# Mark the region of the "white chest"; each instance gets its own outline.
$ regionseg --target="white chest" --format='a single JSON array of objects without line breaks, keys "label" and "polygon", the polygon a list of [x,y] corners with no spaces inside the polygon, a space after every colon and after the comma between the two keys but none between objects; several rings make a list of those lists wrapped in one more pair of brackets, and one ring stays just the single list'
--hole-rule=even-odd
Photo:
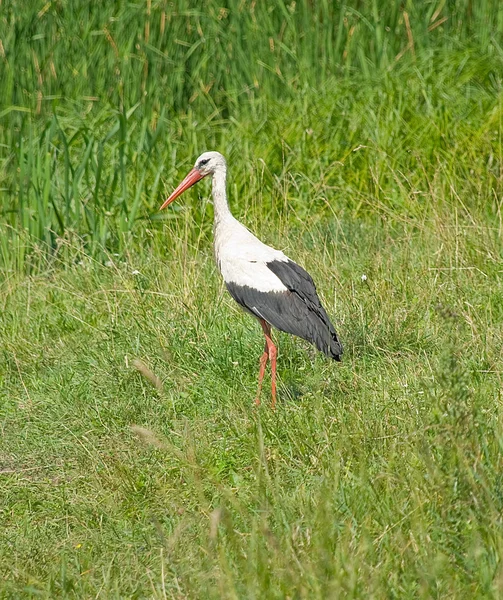
[{"label": "white chest", "polygon": [[286,256],[281,252],[264,244],[247,229],[234,218],[215,224],[215,238],[214,242],[216,262],[225,282],[249,287],[264,292],[281,292],[287,289],[279,279],[267,266],[267,262],[288,260]]}]

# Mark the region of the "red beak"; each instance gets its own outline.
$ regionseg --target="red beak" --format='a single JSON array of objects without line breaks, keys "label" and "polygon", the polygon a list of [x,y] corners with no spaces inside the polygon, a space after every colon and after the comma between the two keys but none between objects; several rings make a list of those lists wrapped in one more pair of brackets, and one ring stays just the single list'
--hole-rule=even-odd
[{"label": "red beak", "polygon": [[165,201],[162,205],[159,210],[163,210],[179,196],[197,182],[204,177],[197,169],[193,168],[184,179],[173,192]]}]

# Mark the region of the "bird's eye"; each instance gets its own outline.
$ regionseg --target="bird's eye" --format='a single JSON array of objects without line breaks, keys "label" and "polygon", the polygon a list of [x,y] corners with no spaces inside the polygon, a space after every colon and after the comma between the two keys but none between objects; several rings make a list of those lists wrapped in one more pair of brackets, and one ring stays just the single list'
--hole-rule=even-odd
[{"label": "bird's eye", "polygon": [[203,166],[207,164],[208,163],[210,159],[204,159],[200,161],[199,162],[199,166]]}]

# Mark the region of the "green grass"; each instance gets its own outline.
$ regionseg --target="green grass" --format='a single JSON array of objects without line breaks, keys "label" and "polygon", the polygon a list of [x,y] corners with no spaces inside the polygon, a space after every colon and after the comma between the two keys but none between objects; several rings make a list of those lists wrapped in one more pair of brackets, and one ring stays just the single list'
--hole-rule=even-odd
[{"label": "green grass", "polygon": [[[0,598],[499,598],[503,594],[502,473],[503,328],[502,9],[497,2],[365,3],[229,3],[226,9],[209,0],[203,10],[154,0],[146,3],[4,2],[0,16],[0,546]],[[278,410],[270,411],[267,379],[260,408],[253,405],[263,341],[259,326],[229,299],[212,260],[210,191],[204,182],[160,216],[156,210],[201,151],[218,148],[228,159],[231,209],[265,241],[279,247],[310,271],[346,348],[342,364],[333,363],[302,341],[280,333]]]},{"label": "green grass", "polygon": [[[4,595],[93,596],[99,592],[104,597],[307,597],[497,597],[501,592],[501,427],[502,342],[501,264],[486,254],[472,253],[482,236],[470,223],[447,223],[415,232],[413,227],[368,226],[345,220],[339,224],[347,239],[317,259],[307,249],[312,242],[323,246],[322,228],[299,227],[289,236],[288,253],[311,268],[346,345],[345,361],[339,365],[325,360],[304,343],[280,334],[279,407],[272,413],[266,400],[258,410],[252,406],[262,337],[254,321],[236,309],[217,278],[208,246],[193,250],[175,242],[170,259],[135,254],[104,266],[82,255],[82,264],[54,265],[38,277],[13,278],[4,285],[2,311],[2,381],[5,392],[2,413],[2,554]],[[132,364],[139,358],[163,381],[157,390]],[[136,436],[130,426],[146,427],[157,440]],[[450,263],[449,243],[457,245],[458,266]]]}]

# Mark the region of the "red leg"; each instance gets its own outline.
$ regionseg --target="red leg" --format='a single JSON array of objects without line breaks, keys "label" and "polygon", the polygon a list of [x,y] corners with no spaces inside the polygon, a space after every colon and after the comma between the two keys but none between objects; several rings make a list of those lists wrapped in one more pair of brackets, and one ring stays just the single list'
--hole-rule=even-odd
[{"label": "red leg", "polygon": [[276,364],[277,350],[276,346],[272,344],[270,347],[270,352],[269,356],[271,363],[271,381],[272,379],[271,388],[272,400],[271,404],[271,408],[274,409],[276,402]]},{"label": "red leg", "polygon": [[271,327],[265,320],[260,320],[261,325],[266,339],[266,350],[268,354],[268,357],[271,362],[271,380],[272,378],[271,389],[272,399],[271,406],[274,410],[276,402],[276,365],[277,349],[272,339],[271,334]]},{"label": "red leg", "polygon": [[260,364],[259,375],[258,388],[257,395],[255,401],[256,405],[260,405],[260,397],[263,379],[267,363],[269,356],[267,343],[266,343],[264,351],[260,358]]}]

